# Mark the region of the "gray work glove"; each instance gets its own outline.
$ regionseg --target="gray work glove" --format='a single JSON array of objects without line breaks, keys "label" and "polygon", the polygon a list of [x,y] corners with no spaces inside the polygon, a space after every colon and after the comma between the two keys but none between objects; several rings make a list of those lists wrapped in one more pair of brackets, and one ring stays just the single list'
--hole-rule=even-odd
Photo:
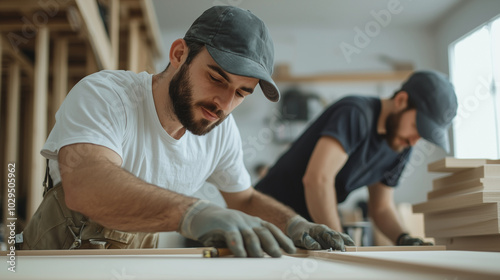
[{"label": "gray work glove", "polygon": [[293,241],[296,246],[307,249],[314,250],[327,249],[331,248],[337,250],[345,251],[345,245],[352,246],[354,245],[354,241],[346,234],[335,231],[324,225],[309,222],[301,216],[297,215],[291,219],[287,224],[286,233]]},{"label": "gray work glove", "polygon": [[228,247],[236,257],[264,257],[264,252],[273,257],[281,257],[281,252],[280,247],[290,254],[295,253],[296,249],[290,239],[278,228],[272,224],[256,217],[248,215],[240,211],[223,208],[207,201],[201,200],[196,202],[187,210],[182,219],[179,228],[179,232],[185,237],[199,241],[205,246],[224,247]]},{"label": "gray work glove", "polygon": [[396,242],[396,245],[401,246],[430,246],[435,245],[431,242],[424,242],[422,239],[413,237],[406,233],[402,233],[398,238]]}]

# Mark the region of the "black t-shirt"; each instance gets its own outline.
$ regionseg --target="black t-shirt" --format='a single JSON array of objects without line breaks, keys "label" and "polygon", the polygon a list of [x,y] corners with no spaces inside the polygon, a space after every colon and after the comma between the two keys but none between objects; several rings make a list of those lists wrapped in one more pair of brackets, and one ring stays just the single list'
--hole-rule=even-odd
[{"label": "black t-shirt", "polygon": [[343,202],[351,191],[364,186],[379,182],[389,186],[396,186],[411,153],[411,148],[404,149],[400,154],[391,149],[384,138],[377,133],[377,123],[381,108],[381,102],[379,98],[356,96],[350,96],[342,99],[332,105],[296,140],[288,151],[284,153],[268,173],[254,188],[273,197],[291,207],[299,214],[311,221],[306,204],[302,180],[311,155],[320,137],[325,136],[330,136],[338,140],[348,155],[347,161],[335,178],[335,185],[338,203]]}]

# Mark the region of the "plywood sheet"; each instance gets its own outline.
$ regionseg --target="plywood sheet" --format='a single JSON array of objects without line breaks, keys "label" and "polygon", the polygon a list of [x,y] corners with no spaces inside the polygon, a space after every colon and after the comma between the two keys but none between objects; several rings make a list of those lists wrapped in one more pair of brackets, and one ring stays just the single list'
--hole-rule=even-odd
[{"label": "plywood sheet", "polygon": [[[308,251],[310,257],[296,257],[284,256],[280,258],[220,258],[210,259],[202,258],[200,254],[134,255],[127,254],[132,250],[119,250],[126,254],[110,256],[101,255],[97,256],[80,255],[68,256],[18,256],[16,273],[12,273],[4,269],[0,271],[0,279],[75,279],[75,272],[84,279],[201,279],[343,279],[451,279],[458,277],[462,279],[498,279],[500,275],[500,253],[449,251],[424,251],[410,252],[406,251],[380,252],[342,252]],[[0,261],[6,263],[6,256],[0,256]]]},{"label": "plywood sheet", "polygon": [[413,205],[413,211],[419,213],[427,213],[440,212],[450,210],[463,208],[472,206],[476,206],[485,203],[493,203],[500,202],[500,191],[491,191],[487,192],[483,191],[478,191],[478,192],[456,195],[433,199],[428,201],[416,204]]},{"label": "plywood sheet", "polygon": [[[380,266],[361,265],[355,262],[339,261],[311,258],[300,258],[285,256],[278,258],[202,258],[199,254],[193,255],[161,255],[133,256],[129,255],[111,256],[54,256],[48,257],[22,256],[17,259],[18,265],[15,273],[9,272],[6,268],[0,269],[0,279],[16,280],[21,279],[45,279],[56,280],[79,279],[91,280],[98,279],[141,279],[212,280],[230,280],[291,279],[376,279],[408,279],[412,280],[431,279],[440,280],[445,279],[442,274],[437,274],[415,269],[411,270],[398,268],[390,269]],[[0,262],[6,264],[5,257],[0,257]]]},{"label": "plywood sheet", "polygon": [[[468,226],[482,222],[491,222],[497,225],[500,218],[500,203],[488,203],[475,206],[436,213],[429,213],[424,215],[425,219],[425,229],[444,229]],[[479,233],[480,236],[480,229],[478,229]]]},{"label": "plywood sheet", "polygon": [[435,190],[428,192],[427,197],[430,201],[430,199],[452,195],[469,193],[479,191],[500,191],[500,178],[479,178],[481,179],[476,179],[458,182],[458,183],[450,185],[448,187]]},{"label": "plywood sheet", "polygon": [[433,180],[433,189],[437,190],[449,187],[454,184],[455,184],[474,179],[487,178],[491,177],[494,178],[500,178],[500,164],[489,164],[487,165],[483,165],[479,167],[459,172],[443,177]]},{"label": "plywood sheet", "polygon": [[500,252],[500,233],[495,235],[490,235],[470,236],[460,237],[440,238],[436,238],[436,244],[444,245],[450,250],[458,250],[477,251],[496,252]]},{"label": "plywood sheet", "polygon": [[439,251],[446,250],[446,246],[345,246],[346,252],[373,252],[394,251]]},{"label": "plywood sheet", "polygon": [[[90,249],[68,250],[19,250],[15,252],[19,256],[114,256],[127,255],[131,256],[136,255],[174,255],[197,254],[201,257],[203,250],[212,247],[207,247],[205,248],[186,248],[164,249],[128,249],[124,250],[120,249],[114,249],[110,250],[104,249]],[[4,256],[6,252],[1,252]]]},{"label": "plywood sheet", "polygon": [[[416,269],[438,274],[459,276],[464,279],[498,279],[500,276],[500,269],[497,264],[500,263],[500,254],[495,253],[475,252],[453,251],[434,251],[400,252],[355,252],[351,253],[312,251],[309,255],[319,258],[323,258],[338,261],[343,261],[356,263],[362,265],[381,266],[387,269],[403,269],[410,272]],[[467,259],[471,261],[463,261]]]},{"label": "plywood sheet", "polygon": [[482,159],[459,159],[451,157],[446,157],[442,159],[429,164],[428,169],[429,172],[456,172],[463,171],[469,169],[478,167],[482,165],[489,164],[500,164],[500,160]]}]

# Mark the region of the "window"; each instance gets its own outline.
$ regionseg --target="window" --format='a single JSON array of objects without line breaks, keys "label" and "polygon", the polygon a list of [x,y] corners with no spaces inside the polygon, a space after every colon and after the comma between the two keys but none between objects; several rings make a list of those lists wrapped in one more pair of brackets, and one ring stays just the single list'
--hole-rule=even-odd
[{"label": "window", "polygon": [[498,95],[500,88],[500,16],[489,22],[468,34],[450,45],[450,69],[451,79],[456,91],[458,102],[458,111],[453,126],[455,157],[460,158],[500,158],[500,99]]}]

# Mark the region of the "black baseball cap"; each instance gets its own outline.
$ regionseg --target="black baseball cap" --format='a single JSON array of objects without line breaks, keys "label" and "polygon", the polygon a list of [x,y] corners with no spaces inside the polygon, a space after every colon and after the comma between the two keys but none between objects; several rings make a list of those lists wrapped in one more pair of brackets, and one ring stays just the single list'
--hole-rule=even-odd
[{"label": "black baseball cap", "polygon": [[216,63],[226,71],[232,74],[260,79],[259,83],[262,90],[266,97],[273,102],[277,102],[280,98],[280,91],[271,77],[273,71],[274,59],[274,46],[268,30],[263,21],[249,11],[237,7],[229,6],[213,6],[207,10],[199,17],[194,22],[185,35],[184,39],[194,41],[205,44],[206,48]]},{"label": "black baseball cap", "polygon": [[421,71],[413,73],[409,79],[404,83],[401,90],[406,91],[412,104],[417,108],[416,121],[417,129],[421,137],[441,147],[447,152],[449,152],[449,144],[448,129],[453,119],[457,113],[457,98],[453,86],[445,75],[436,71]]}]

